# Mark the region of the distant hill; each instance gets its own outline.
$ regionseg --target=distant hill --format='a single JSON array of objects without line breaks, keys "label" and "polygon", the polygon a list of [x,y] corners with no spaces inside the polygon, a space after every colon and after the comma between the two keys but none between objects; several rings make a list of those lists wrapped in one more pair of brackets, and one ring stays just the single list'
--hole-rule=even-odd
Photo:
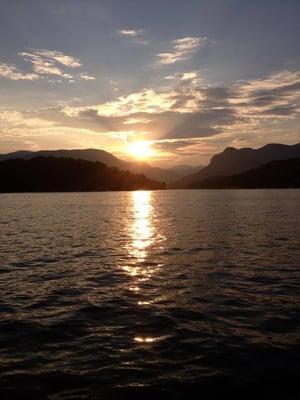
[{"label": "distant hill", "polygon": [[202,165],[193,166],[189,165],[184,165],[178,164],[180,165],[176,165],[170,168],[170,170],[175,171],[177,174],[182,176],[183,177],[187,175],[193,174],[200,171],[200,170],[204,168],[204,166]]},{"label": "distant hill", "polygon": [[224,176],[244,173],[245,172],[251,169],[256,168],[271,161],[278,160],[282,160],[300,157],[300,143],[295,145],[273,144],[269,144],[257,149],[246,148],[238,149],[240,150],[230,147],[226,148],[222,153],[213,156],[208,166],[205,167],[198,172],[185,176],[175,184],[180,187],[187,187],[193,182],[198,182],[202,180],[214,177]]},{"label": "distant hill", "polygon": [[11,153],[0,155],[0,161],[11,159],[15,159],[19,158],[24,159],[30,159],[36,157],[47,157],[66,158],[81,159],[94,162],[99,161],[107,165],[108,166],[122,168],[126,167],[129,163],[125,161],[121,160],[109,153],[103,150],[93,149],[77,149],[73,150],[54,150],[30,151],[18,151]]},{"label": "distant hill", "polygon": [[109,167],[116,167],[123,170],[127,170],[134,173],[140,173],[145,175],[150,179],[159,180],[159,181],[168,183],[179,179],[185,174],[176,171],[154,167],[144,162],[129,162],[116,157],[110,153],[103,150],[93,149],[78,149],[76,150],[46,150],[34,152],[30,151],[19,151],[0,155],[0,161],[19,158],[27,160],[36,157],[48,157],[65,158],[80,159],[94,162],[98,161],[103,163]]},{"label": "distant hill", "polygon": [[291,187],[296,188],[300,188],[300,158],[295,158],[293,159],[272,161],[255,169],[252,169],[244,173],[235,175],[214,177],[191,183],[188,188],[216,189],[227,188],[286,188]]},{"label": "distant hill", "polygon": [[125,190],[131,190],[146,189],[151,190],[160,189],[164,189],[164,184],[147,178],[143,175],[121,170],[115,167],[107,167],[104,163],[72,159],[49,157],[37,157],[26,160],[22,159],[11,159],[0,162],[0,192],[63,192],[86,191]]},{"label": "distant hill", "polygon": [[181,178],[184,174],[181,174],[171,169],[165,169],[157,167],[154,167],[145,162],[131,162],[133,163],[129,163],[129,165],[128,170],[134,173],[139,173],[143,174],[149,178],[152,179],[158,180],[162,182],[169,183],[173,182]]}]

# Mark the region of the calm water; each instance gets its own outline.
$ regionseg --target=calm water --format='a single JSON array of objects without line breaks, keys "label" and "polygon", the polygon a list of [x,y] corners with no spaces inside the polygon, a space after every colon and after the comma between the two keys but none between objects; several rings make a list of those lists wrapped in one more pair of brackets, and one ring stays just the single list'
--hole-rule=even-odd
[{"label": "calm water", "polygon": [[98,399],[223,398],[227,393],[236,398],[295,399],[299,380],[299,342],[300,190],[248,190],[209,191],[178,191],[54,194],[12,194],[0,196],[0,388],[2,399]]}]

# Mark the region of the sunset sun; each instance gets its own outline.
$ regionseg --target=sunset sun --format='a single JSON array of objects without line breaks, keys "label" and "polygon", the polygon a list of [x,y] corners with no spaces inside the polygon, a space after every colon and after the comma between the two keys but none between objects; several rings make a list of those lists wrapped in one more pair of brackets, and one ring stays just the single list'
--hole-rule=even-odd
[{"label": "sunset sun", "polygon": [[137,142],[134,142],[128,143],[127,147],[127,151],[129,155],[135,158],[140,159],[144,159],[149,158],[154,155],[154,151],[152,147],[151,148],[151,143],[146,141],[141,141]]}]

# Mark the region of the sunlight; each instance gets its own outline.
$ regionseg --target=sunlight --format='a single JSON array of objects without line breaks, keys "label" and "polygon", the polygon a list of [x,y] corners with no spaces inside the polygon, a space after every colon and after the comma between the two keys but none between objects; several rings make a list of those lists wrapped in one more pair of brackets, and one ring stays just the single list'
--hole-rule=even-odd
[{"label": "sunlight", "polygon": [[[136,282],[143,282],[149,279],[150,276],[155,272],[155,268],[148,266],[146,269],[143,265],[143,263],[147,257],[148,253],[148,248],[154,243],[154,229],[151,216],[152,209],[151,200],[152,192],[148,191],[136,191],[132,193],[133,221],[130,227],[131,241],[130,245],[128,247],[128,252],[133,262],[129,263],[121,268],[127,273],[127,274],[137,279]],[[130,287],[130,291],[137,291],[137,285]]]},{"label": "sunlight", "polygon": [[141,141],[139,142],[134,142],[128,143],[127,148],[127,152],[132,156],[139,159],[149,158],[155,154],[154,150],[151,147],[151,142],[145,141]]},{"label": "sunlight", "polygon": [[143,337],[137,336],[139,337],[135,337],[134,339],[136,342],[145,343],[151,343],[155,341],[155,338],[151,337]]},{"label": "sunlight", "polygon": [[[157,257],[153,260],[153,246],[159,246],[159,249],[162,249],[162,242],[166,239],[157,229],[155,214],[155,210],[153,202],[155,197],[152,191],[134,191],[130,193],[131,201],[131,215],[129,215],[128,232],[128,240],[126,246],[128,254],[126,262],[123,262],[121,267],[124,273],[129,277],[128,281],[127,288],[136,299],[137,304],[141,307],[146,307],[155,302],[155,294],[148,290],[145,291],[145,283],[151,279],[162,268],[163,264],[157,261]],[[145,338],[137,337],[136,341],[148,343],[152,342],[151,338]]]},{"label": "sunlight", "polygon": [[133,193],[133,207],[135,218],[134,222],[132,226],[132,232],[133,236],[131,254],[136,257],[137,260],[142,261],[146,258],[147,253],[147,249],[153,241],[152,237],[154,232],[151,222],[151,213],[152,209],[151,202],[151,198],[152,192],[148,191],[137,191]]}]

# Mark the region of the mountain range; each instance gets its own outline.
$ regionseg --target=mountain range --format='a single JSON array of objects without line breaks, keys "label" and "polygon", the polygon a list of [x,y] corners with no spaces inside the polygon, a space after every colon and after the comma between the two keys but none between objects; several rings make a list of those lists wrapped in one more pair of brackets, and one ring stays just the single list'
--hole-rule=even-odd
[{"label": "mountain range", "polygon": [[[295,173],[298,171],[297,162],[273,164],[273,161],[296,159],[300,159],[300,143],[294,145],[274,144],[268,144],[258,149],[247,148],[237,149],[229,147],[222,152],[213,156],[210,162],[206,167],[198,166],[197,167],[182,165],[178,165],[169,169],[154,167],[144,162],[129,162],[121,159],[103,150],[94,149],[74,150],[46,150],[34,152],[28,151],[19,151],[0,155],[0,165],[5,161],[14,159],[29,160],[42,157],[60,159],[84,160],[93,163],[99,163],[104,164],[108,168],[114,167],[121,171],[126,171],[135,174],[143,174],[148,180],[161,182],[167,184],[169,188],[193,188],[216,187],[243,187],[242,180],[249,182],[249,186],[268,187],[268,181],[274,185],[281,185],[278,187],[294,186],[293,182],[298,182],[292,170],[292,166],[296,168]],[[289,173],[286,175],[282,174],[280,179],[276,181],[275,174],[278,175],[280,168],[284,168]],[[260,174],[266,178],[264,182],[259,179]],[[268,169],[260,168],[264,165]],[[272,168],[274,169],[273,174],[272,178]]]},{"label": "mountain range", "polygon": [[152,166],[145,162],[129,162],[121,159],[104,150],[94,149],[77,149],[73,150],[56,150],[28,151],[18,151],[6,154],[0,154],[0,161],[11,159],[23,159],[28,160],[37,157],[46,157],[65,158],[80,159],[93,162],[100,162],[110,167],[116,167],[122,170],[131,172],[137,174],[143,174],[149,178],[149,179],[158,180],[162,182],[169,183],[173,182],[190,173],[200,170],[203,166],[193,167],[194,166],[179,165],[173,168],[165,169]]},{"label": "mountain range", "polygon": [[222,152],[212,157],[210,163],[199,171],[195,173],[187,175],[171,186],[176,187],[189,187],[194,182],[200,182],[209,178],[241,174],[249,170],[263,165],[276,160],[283,160],[300,157],[300,143],[294,145],[274,144],[268,144],[258,149],[247,148],[237,149],[230,147],[227,148]]},{"label": "mountain range", "polygon": [[251,169],[244,173],[225,176],[212,177],[191,183],[188,188],[201,189],[213,189],[236,188],[300,188],[300,158],[293,158],[285,160],[275,160],[256,168]]},{"label": "mountain range", "polygon": [[129,190],[149,190],[164,189],[165,185],[163,183],[148,179],[143,174],[134,174],[128,171],[121,170],[116,167],[108,167],[104,164],[99,162],[93,162],[79,159],[47,157],[35,157],[27,160],[18,158],[6,160],[0,162],[0,192],[67,192]]}]

